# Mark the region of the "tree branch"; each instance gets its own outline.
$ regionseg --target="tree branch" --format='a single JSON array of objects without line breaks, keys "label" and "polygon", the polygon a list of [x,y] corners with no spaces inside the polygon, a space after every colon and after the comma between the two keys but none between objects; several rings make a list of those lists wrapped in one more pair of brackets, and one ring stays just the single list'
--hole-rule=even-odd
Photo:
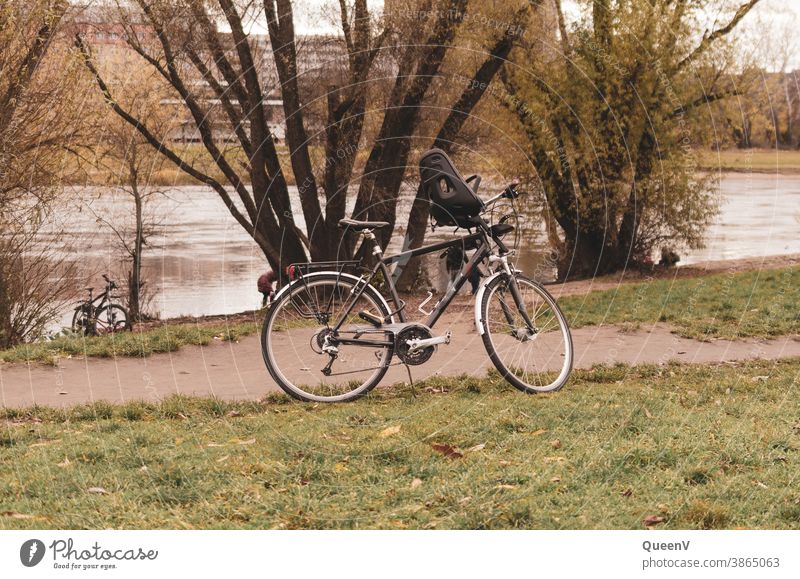
[{"label": "tree branch", "polygon": [[711,34],[705,33],[700,43],[691,53],[678,63],[677,68],[679,70],[686,66],[698,57],[716,40],[728,34],[739,22],[760,0],[750,0],[746,3],[741,5],[730,22],[721,28],[714,30]]},{"label": "tree branch", "polygon": [[126,122],[137,130],[152,147],[161,153],[180,169],[197,180],[208,185],[218,193],[233,216],[250,235],[255,237],[256,232],[253,226],[238,209],[224,187],[216,180],[210,176],[198,170],[185,161],[147,128],[142,122],[120,106],[111,93],[109,88],[99,73],[92,60],[91,55],[79,35],[75,36],[75,44],[81,54],[85,65],[97,83],[105,100],[116,114]]},{"label": "tree branch", "polygon": [[703,104],[712,102],[734,96],[740,96],[745,93],[737,89],[732,89],[732,90],[716,93],[706,94],[689,103],[677,107],[669,114],[668,118],[674,118],[684,112]]}]

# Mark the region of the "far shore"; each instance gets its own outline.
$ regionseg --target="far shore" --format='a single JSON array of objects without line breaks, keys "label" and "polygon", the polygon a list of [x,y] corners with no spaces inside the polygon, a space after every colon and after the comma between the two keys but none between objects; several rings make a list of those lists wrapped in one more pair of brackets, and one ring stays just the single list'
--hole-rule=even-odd
[{"label": "far shore", "polygon": [[[726,149],[717,151],[711,149],[699,148],[694,150],[697,162],[697,170],[703,172],[772,174],[795,175],[800,174],[800,150],[758,149]],[[182,171],[169,164],[151,174],[148,184],[155,186],[189,186],[201,184]],[[82,175],[82,182],[71,182],[75,186],[93,186],[97,187],[112,186],[117,182],[119,171],[96,171]],[[194,152],[203,160],[199,163],[205,171],[224,183],[224,177],[209,160],[204,158],[202,149]],[[485,168],[475,167],[475,172],[488,174],[492,172],[493,163],[488,163]],[[286,171],[287,183],[291,186],[296,186],[292,171]],[[197,146],[189,148],[194,150]]]}]

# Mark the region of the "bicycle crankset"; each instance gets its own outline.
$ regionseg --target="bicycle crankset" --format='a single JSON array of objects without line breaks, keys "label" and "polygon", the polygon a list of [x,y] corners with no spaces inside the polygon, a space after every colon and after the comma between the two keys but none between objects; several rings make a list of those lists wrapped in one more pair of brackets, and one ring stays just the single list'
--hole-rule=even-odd
[{"label": "bicycle crankset", "polygon": [[412,324],[395,333],[395,352],[404,364],[411,365],[419,365],[429,360],[435,351],[437,344],[449,344],[450,340],[450,333],[449,331],[443,336],[434,337],[428,327],[418,324]]}]

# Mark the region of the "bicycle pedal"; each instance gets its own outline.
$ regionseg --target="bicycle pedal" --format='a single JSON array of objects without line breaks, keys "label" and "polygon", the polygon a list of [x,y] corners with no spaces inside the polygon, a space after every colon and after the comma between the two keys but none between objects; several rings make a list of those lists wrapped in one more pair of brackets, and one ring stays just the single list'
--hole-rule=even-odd
[{"label": "bicycle pedal", "polygon": [[384,320],[378,316],[370,312],[361,310],[358,315],[363,320],[369,323],[375,327],[379,327],[382,326]]}]

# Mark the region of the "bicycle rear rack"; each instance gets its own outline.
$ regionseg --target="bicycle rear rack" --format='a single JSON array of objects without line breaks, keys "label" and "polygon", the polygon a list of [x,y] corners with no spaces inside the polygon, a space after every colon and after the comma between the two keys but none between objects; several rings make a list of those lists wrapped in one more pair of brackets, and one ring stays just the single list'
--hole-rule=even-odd
[{"label": "bicycle rear rack", "polygon": [[325,271],[334,271],[340,274],[346,272],[354,272],[360,269],[361,260],[348,260],[344,261],[303,262],[290,264],[286,269],[287,276],[291,282],[308,274]]}]

